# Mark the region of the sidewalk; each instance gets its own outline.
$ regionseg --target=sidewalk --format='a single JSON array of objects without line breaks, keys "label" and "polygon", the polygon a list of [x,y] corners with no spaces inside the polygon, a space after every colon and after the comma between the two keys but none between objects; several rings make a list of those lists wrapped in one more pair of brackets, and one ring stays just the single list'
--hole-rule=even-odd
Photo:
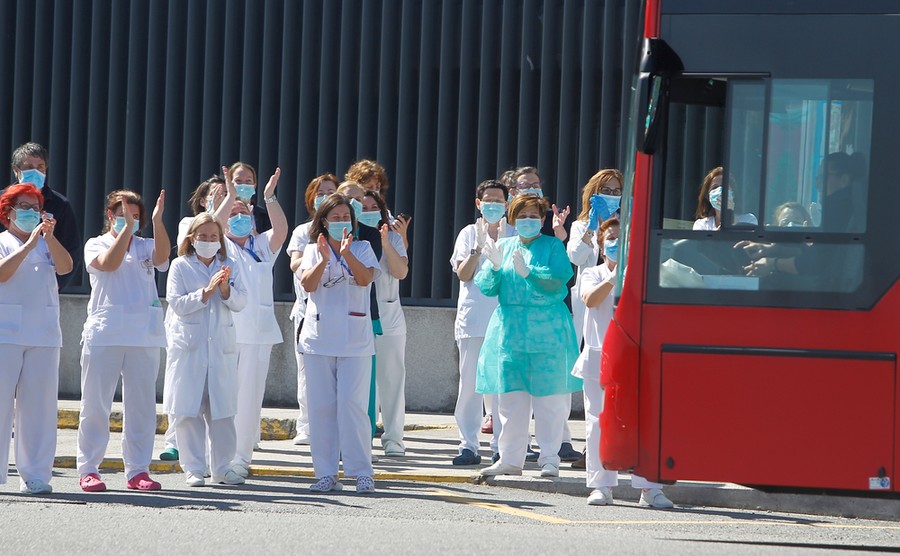
[{"label": "sidewalk", "polygon": [[[586,498],[590,491],[585,485],[585,471],[571,469],[570,464],[562,463],[559,478],[539,478],[540,469],[536,463],[527,463],[522,477],[501,476],[482,481],[477,470],[490,464],[490,453],[487,434],[482,439],[482,466],[455,467],[450,462],[457,453],[458,433],[453,415],[409,413],[406,418],[406,457],[384,457],[378,439],[374,440],[373,454],[379,458],[374,464],[376,480],[455,483],[468,482],[551,493],[562,493]],[[665,488],[666,495],[678,506],[703,506],[876,519],[900,520],[900,501],[840,496],[785,494],[769,494],[733,484],[683,481]],[[253,476],[287,476],[314,477],[309,447],[293,445],[295,410],[264,408],[262,423],[263,437],[251,467],[251,482]],[[56,467],[75,468],[78,402],[61,400]],[[120,433],[113,432],[102,469],[122,470]],[[637,502],[639,491],[630,487],[630,476],[620,473],[618,486],[613,489],[614,498]],[[575,449],[584,447],[584,421],[569,421]],[[151,468],[154,473],[180,473],[177,463],[154,459]],[[158,406],[158,433],[153,453],[157,457],[164,445],[165,418]],[[121,413],[116,420],[115,412],[121,411],[121,404],[114,404],[114,415],[111,424],[112,430],[121,430]]]}]

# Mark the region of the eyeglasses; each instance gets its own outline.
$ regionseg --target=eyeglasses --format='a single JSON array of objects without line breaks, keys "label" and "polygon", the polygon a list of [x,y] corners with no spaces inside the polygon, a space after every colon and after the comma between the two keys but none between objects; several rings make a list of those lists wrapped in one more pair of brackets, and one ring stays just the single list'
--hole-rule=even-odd
[{"label": "eyeglasses", "polygon": [[602,194],[619,197],[623,194],[622,193],[621,189],[612,189],[607,187],[603,187],[599,190],[601,194]]},{"label": "eyeglasses", "polygon": [[527,183],[528,182],[517,183],[513,185],[513,189],[528,189],[535,188],[540,189],[542,186],[542,182],[538,181],[537,182]]},{"label": "eyeglasses", "polygon": [[30,204],[23,201],[16,204],[14,207],[23,210],[27,210],[31,209],[40,212],[42,207],[38,204]]},{"label": "eyeglasses", "polygon": [[[347,277],[344,272],[342,264],[340,267],[341,274],[337,276],[331,277],[323,283],[323,287],[330,288],[339,284],[343,282]],[[331,267],[329,267],[329,277],[331,273]]]}]

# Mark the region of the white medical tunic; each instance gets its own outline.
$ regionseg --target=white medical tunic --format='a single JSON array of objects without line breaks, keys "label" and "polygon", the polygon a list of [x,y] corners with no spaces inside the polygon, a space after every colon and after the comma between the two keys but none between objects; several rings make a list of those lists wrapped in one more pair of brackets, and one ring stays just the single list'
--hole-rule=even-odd
[{"label": "white medical tunic", "polygon": [[[405,317],[400,302],[399,287],[400,281],[391,275],[386,255],[382,248],[382,257],[380,263],[381,272],[375,282],[380,324],[384,335],[406,335],[407,331]],[[389,237],[391,244],[401,257],[407,257],[407,251],[403,243],[402,237],[397,233],[390,230]]]},{"label": "white medical tunic", "polygon": [[237,342],[243,344],[271,345],[280,343],[284,340],[274,312],[273,267],[279,251],[274,253],[270,250],[269,232],[248,238],[243,248],[231,239],[226,239],[228,255],[240,269],[240,274],[247,291],[247,303],[243,310],[234,314],[234,318]]},{"label": "white medical tunic", "polygon": [[[48,246],[43,238],[39,238],[36,247],[30,251],[11,278],[0,285],[0,344],[13,344],[23,346],[46,347],[62,347],[62,336],[59,321],[59,300],[55,266],[51,257]],[[19,249],[24,243],[7,230],[0,234],[0,258],[4,258]]]}]

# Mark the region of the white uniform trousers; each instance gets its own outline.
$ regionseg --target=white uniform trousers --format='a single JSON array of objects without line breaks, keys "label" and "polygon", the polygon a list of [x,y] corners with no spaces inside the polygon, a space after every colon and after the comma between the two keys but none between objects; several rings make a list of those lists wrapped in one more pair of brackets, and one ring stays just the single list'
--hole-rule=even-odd
[{"label": "white uniform trousers", "polygon": [[310,445],[315,475],[319,478],[338,475],[339,458],[343,461],[344,474],[349,477],[372,476],[374,472],[371,461],[371,425],[368,414],[372,364],[372,356],[352,357],[339,357],[304,354],[309,405]]},{"label": "white uniform trousers", "polygon": [[[10,344],[0,344],[0,424],[0,452],[8,457],[13,424],[15,418],[15,464],[21,482],[36,479],[48,484],[51,479],[57,440],[57,402],[60,347],[33,347]],[[0,468],[0,484],[7,483],[8,465],[4,464]]]},{"label": "white uniform trousers", "polygon": [[[298,435],[309,437],[309,423],[307,393],[306,376],[304,361],[304,354],[297,352],[297,347],[298,333],[294,333],[294,352],[297,365],[297,399],[299,408],[298,415],[296,422],[296,431]],[[296,330],[299,324],[295,322],[294,325]]]},{"label": "white uniform trousers", "polygon": [[265,392],[266,379],[269,369],[269,364],[272,348],[272,344],[249,344],[237,343],[238,354],[237,371],[237,412],[235,416],[235,426],[237,437],[237,445],[234,462],[249,466],[252,459],[253,447],[259,439],[261,411]]},{"label": "white uniform trousers", "polygon": [[[613,487],[618,485],[618,471],[607,470],[602,466],[599,455],[601,432],[599,421],[599,416],[603,408],[604,400],[604,390],[600,385],[600,375],[587,375],[584,379],[584,399],[586,434],[586,486],[593,489],[604,487]],[[632,475],[631,483],[634,488],[662,488],[661,484],[651,482],[638,475]],[[599,369],[601,351],[597,350],[591,350],[586,368]]]},{"label": "white uniform trousers", "polygon": [[477,454],[479,450],[480,444],[478,436],[482,422],[482,406],[489,397],[494,401],[493,435],[490,442],[492,453],[498,453],[498,439],[502,428],[496,407],[497,395],[483,395],[475,391],[478,357],[485,337],[470,337],[457,340],[457,344],[459,352],[459,379],[458,396],[454,414],[459,430],[460,443],[459,448],[459,454],[466,448]]},{"label": "white uniform trousers", "polygon": [[176,415],[172,414],[167,415],[168,423],[167,429],[164,436],[165,449],[178,449],[175,430],[175,416]]},{"label": "white uniform trousers", "polygon": [[[174,422],[179,446],[179,462],[182,469],[195,475],[203,476],[208,466],[213,477],[221,477],[231,470],[236,448],[235,416],[212,420],[210,411],[208,383],[204,385],[199,414],[195,416],[178,415]],[[210,459],[207,467],[207,458]]]},{"label": "white uniform trousers", "polygon": [[375,335],[376,363],[376,375],[377,395],[380,403],[384,432],[381,438],[382,447],[389,441],[397,442],[404,449],[403,439],[405,420],[405,381],[406,373],[405,360],[406,334],[400,335]]},{"label": "white uniform trousers", "polygon": [[566,399],[570,394],[562,394],[538,397],[522,391],[499,394],[499,415],[502,426],[499,438],[500,461],[505,464],[523,468],[526,455],[526,448],[530,440],[529,428],[531,412],[533,407],[535,426],[535,437],[540,450],[538,465],[542,466],[549,463],[559,465],[560,459],[558,454],[562,440],[563,424],[567,417],[567,409]]},{"label": "white uniform trousers", "polygon": [[106,451],[109,440],[109,418],[118,379],[122,376],[123,420],[122,451],[127,480],[149,470],[156,430],[156,383],[160,359],[160,347],[108,346],[83,346],[81,359],[82,373],[81,389],[82,395],[77,445],[77,468],[80,475],[97,473]]}]

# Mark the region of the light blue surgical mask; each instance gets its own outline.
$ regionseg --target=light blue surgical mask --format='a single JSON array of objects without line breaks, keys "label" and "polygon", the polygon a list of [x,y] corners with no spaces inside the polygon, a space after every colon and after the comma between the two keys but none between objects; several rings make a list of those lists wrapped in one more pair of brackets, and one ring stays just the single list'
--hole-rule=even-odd
[{"label": "light blue surgical mask", "polygon": [[530,195],[538,197],[543,197],[542,188],[528,188],[524,189],[518,189],[519,194],[524,195]]},{"label": "light blue surgical mask", "polygon": [[517,218],[515,224],[516,230],[519,236],[526,239],[533,238],[540,234],[542,223],[541,219],[537,218]]},{"label": "light blue surgical mask", "polygon": [[349,203],[353,210],[358,221],[363,211],[362,203],[355,199],[350,199]]},{"label": "light blue surgical mask", "polygon": [[327,195],[319,195],[315,197],[314,202],[314,210],[318,211],[317,210],[327,197]]},{"label": "light blue surgical mask", "polygon": [[331,238],[337,241],[341,241],[343,238],[344,230],[346,230],[349,236],[352,231],[352,222],[348,221],[344,221],[342,222],[328,222],[328,232]]},{"label": "light blue surgical mask", "polygon": [[236,184],[236,187],[238,199],[249,201],[255,192],[255,187],[250,184]]},{"label": "light blue surgical mask", "polygon": [[236,214],[227,221],[230,233],[236,237],[245,237],[249,235],[251,231],[251,219],[249,215],[243,214]]},{"label": "light blue surgical mask", "polygon": [[20,183],[33,183],[39,191],[44,186],[45,178],[45,174],[35,169],[26,169],[21,171],[21,178]]},{"label": "light blue surgical mask", "polygon": [[611,216],[615,215],[616,211],[619,210],[621,197],[609,195],[598,193],[599,197],[600,197],[605,201],[608,211]]},{"label": "light blue surgical mask", "polygon": [[23,232],[30,234],[41,221],[40,213],[32,209],[23,209],[15,208],[15,219],[14,223],[17,228]]},{"label": "light blue surgical mask", "polygon": [[486,221],[492,224],[499,222],[502,218],[506,210],[506,206],[505,203],[493,202],[481,202],[480,207],[480,212]]},{"label": "light blue surgical mask", "polygon": [[617,262],[618,258],[618,254],[619,244],[617,237],[616,239],[610,239],[604,240],[603,246],[604,254],[610,261]]},{"label": "light blue surgical mask", "polygon": [[722,190],[721,186],[710,190],[708,195],[709,201],[713,208],[717,211],[721,211],[721,198]]},{"label": "light blue surgical mask", "polygon": [[[126,223],[126,219],[122,216],[117,216],[113,228],[117,234],[121,233],[125,227]],[[132,230],[132,234],[136,234],[140,227],[140,222],[137,218],[133,222]]]},{"label": "light blue surgical mask", "polygon": [[362,224],[374,228],[376,228],[381,219],[381,215],[380,211],[365,211],[358,215],[358,221]]}]

